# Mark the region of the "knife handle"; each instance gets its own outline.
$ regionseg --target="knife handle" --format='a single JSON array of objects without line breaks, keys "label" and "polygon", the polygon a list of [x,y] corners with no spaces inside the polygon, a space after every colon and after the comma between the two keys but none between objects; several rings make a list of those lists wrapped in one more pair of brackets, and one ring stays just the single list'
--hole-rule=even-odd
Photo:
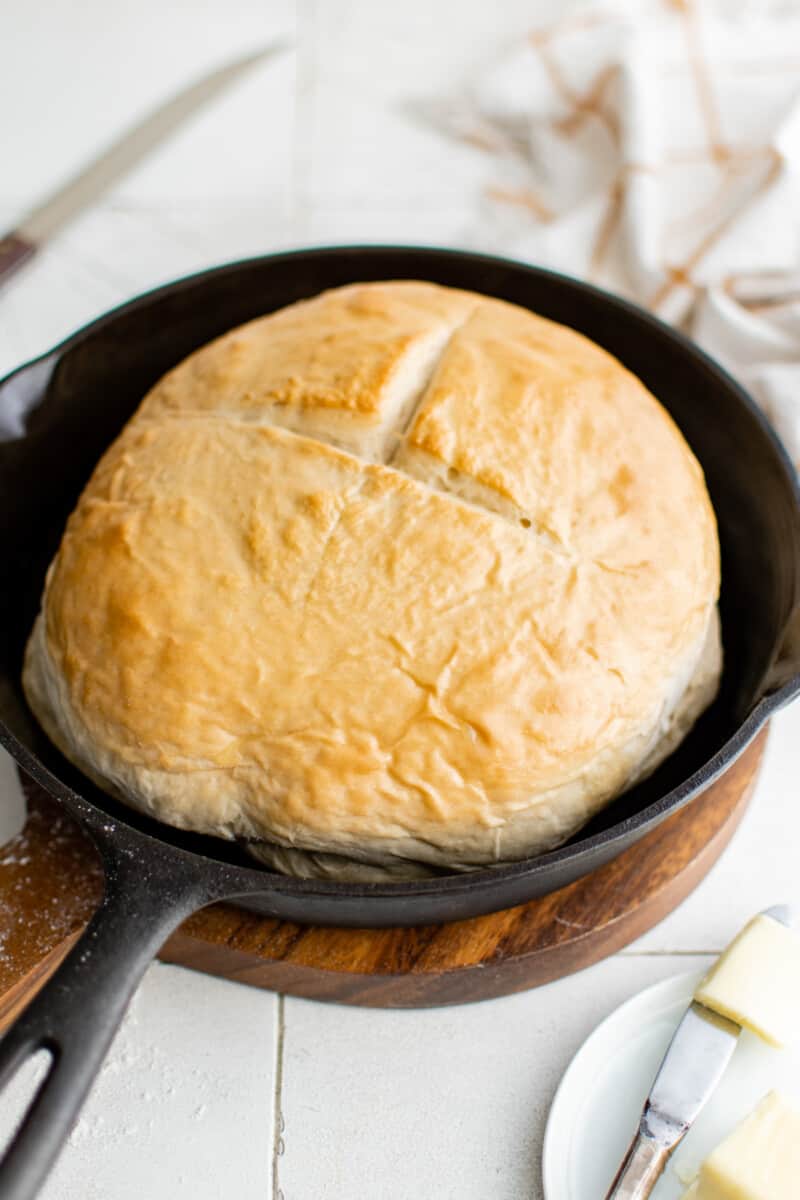
[{"label": "knife handle", "polygon": [[605,1200],[647,1200],[664,1169],[672,1151],[672,1147],[666,1148],[640,1131],[634,1140],[611,1186],[606,1195]]},{"label": "knife handle", "polygon": [[0,237],[0,287],[35,254],[37,248],[34,242],[30,241],[21,234],[12,231],[4,236]]}]

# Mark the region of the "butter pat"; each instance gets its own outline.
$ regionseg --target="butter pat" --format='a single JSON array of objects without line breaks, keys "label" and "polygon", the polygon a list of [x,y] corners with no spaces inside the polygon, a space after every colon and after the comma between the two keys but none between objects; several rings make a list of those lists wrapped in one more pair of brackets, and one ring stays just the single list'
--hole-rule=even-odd
[{"label": "butter pat", "polygon": [[720,957],[695,991],[695,999],[716,1012],[751,1030],[773,1045],[781,1046],[795,1039],[800,1019],[800,939],[793,931],[771,917],[761,914],[747,925]]},{"label": "butter pat", "polygon": [[711,1154],[702,1165],[698,1178],[683,1200],[797,1200],[800,1190],[800,1113],[778,1093],[770,1092],[757,1107]]}]

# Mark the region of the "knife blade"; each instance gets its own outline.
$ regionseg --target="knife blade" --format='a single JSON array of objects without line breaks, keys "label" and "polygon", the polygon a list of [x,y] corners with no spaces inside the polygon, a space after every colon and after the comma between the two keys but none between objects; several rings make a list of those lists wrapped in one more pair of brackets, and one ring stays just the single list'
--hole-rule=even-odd
[{"label": "knife blade", "polygon": [[26,215],[15,229],[0,238],[0,285],[28,261],[44,243],[182,125],[192,115],[230,87],[256,66],[289,48],[288,43],[281,42],[269,45],[216,69],[183,89],[146,116],[46,200]]},{"label": "knife blade", "polygon": [[646,1200],[672,1154],[716,1088],[729,1063],[737,1044],[742,1027],[693,1001],[677,1028],[660,1067],[643,1110],[638,1130],[605,1200]]}]

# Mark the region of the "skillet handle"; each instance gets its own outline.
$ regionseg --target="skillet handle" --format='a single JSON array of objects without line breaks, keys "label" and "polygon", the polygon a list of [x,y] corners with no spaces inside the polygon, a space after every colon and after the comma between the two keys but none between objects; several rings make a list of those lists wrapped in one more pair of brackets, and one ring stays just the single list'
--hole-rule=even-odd
[{"label": "skillet handle", "polygon": [[24,1060],[43,1048],[51,1052],[49,1069],[0,1163],[0,1195],[5,1200],[29,1200],[36,1195],[72,1126],[142,974],[171,931],[193,911],[214,899],[207,879],[181,857],[148,866],[129,846],[117,852],[106,844],[106,892],[102,903],[69,955],[0,1042],[0,1089],[4,1088]]}]

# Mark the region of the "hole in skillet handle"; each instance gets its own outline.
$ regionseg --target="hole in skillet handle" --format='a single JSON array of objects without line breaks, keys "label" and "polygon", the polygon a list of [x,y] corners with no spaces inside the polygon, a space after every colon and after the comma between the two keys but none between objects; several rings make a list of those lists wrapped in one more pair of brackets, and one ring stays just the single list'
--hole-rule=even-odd
[{"label": "hole in skillet handle", "polygon": [[75,947],[0,1042],[0,1094],[8,1088],[22,1064],[44,1048],[53,1056],[50,1066],[0,1162],[0,1195],[5,1200],[33,1200],[73,1125],[141,976],[169,934],[189,914],[211,902],[244,890],[240,874],[223,865],[214,866],[179,848],[157,844],[137,831],[113,823],[103,824],[103,815],[87,805],[81,815],[102,854],[106,874],[104,899]]}]

